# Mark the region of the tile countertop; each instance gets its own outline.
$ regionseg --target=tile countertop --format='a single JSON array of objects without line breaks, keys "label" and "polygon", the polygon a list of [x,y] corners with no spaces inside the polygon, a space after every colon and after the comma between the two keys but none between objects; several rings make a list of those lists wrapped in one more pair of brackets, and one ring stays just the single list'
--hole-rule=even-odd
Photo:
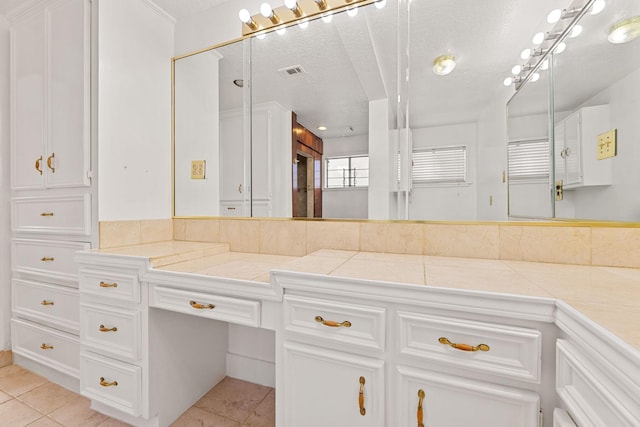
[{"label": "tile countertop", "polygon": [[351,278],[426,285],[430,286],[553,298],[563,300],[640,351],[640,269],[479,259],[332,250],[319,250],[303,257],[231,252],[226,244],[170,241],[157,243],[98,250],[99,253],[148,257],[152,266],[156,269],[202,275],[219,276],[254,281],[269,282],[269,274],[272,269],[321,274]]}]

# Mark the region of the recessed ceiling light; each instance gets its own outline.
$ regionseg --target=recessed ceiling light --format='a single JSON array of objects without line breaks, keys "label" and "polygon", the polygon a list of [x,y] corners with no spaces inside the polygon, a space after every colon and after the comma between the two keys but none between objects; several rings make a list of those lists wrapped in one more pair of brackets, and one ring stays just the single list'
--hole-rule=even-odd
[{"label": "recessed ceiling light", "polygon": [[455,57],[450,55],[441,55],[434,60],[433,67],[433,72],[438,75],[446,75],[453,71],[456,65]]},{"label": "recessed ceiling light", "polygon": [[321,125],[317,127],[318,130],[323,131],[327,130],[327,127],[323,125]]},{"label": "recessed ceiling light", "polygon": [[616,44],[625,43],[630,41],[640,36],[640,15],[632,18],[622,20],[613,25],[610,30],[608,38],[609,42]]}]

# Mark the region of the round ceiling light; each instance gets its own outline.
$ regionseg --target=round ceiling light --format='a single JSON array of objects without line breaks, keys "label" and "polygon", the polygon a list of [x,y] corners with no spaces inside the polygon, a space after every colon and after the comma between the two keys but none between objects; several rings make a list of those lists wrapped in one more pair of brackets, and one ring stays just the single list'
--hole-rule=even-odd
[{"label": "round ceiling light", "polygon": [[456,65],[455,57],[450,55],[441,55],[434,60],[433,65],[433,72],[437,75],[446,75],[452,72]]},{"label": "round ceiling light", "polygon": [[640,16],[636,16],[628,19],[621,20],[612,26],[609,32],[608,41],[615,44],[626,43],[640,36]]}]

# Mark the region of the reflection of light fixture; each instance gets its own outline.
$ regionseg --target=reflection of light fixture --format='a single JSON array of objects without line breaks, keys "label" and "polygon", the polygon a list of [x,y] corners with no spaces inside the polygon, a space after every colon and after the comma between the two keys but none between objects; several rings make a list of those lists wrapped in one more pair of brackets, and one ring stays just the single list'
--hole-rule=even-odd
[{"label": "reflection of light fixture", "polygon": [[293,12],[294,16],[298,18],[302,16],[302,11],[299,6],[297,2],[297,0],[285,0],[284,2],[285,6]]},{"label": "reflection of light fixture", "polygon": [[233,84],[238,87],[242,88],[244,85],[244,80],[242,79],[235,79],[234,81],[233,79]]},{"label": "reflection of light fixture", "polygon": [[579,36],[582,32],[583,31],[583,27],[580,25],[575,25],[572,29],[569,35],[570,38],[574,38]]},{"label": "reflection of light fixture", "polygon": [[358,11],[358,6],[350,6],[352,7],[348,7],[346,11],[347,15],[351,17],[355,17],[357,15]]},{"label": "reflection of light fixture", "polygon": [[508,86],[507,87],[515,83],[519,83],[522,82],[522,78],[518,76],[516,77],[509,77],[505,78],[503,82],[504,86]]},{"label": "reflection of light fixture", "polygon": [[327,127],[323,125],[321,125],[316,128],[320,131],[324,131],[327,130]]},{"label": "reflection of light fixture", "polygon": [[555,48],[554,52],[555,54],[559,54],[565,51],[566,47],[566,45],[564,42],[560,42],[556,48]]},{"label": "reflection of light fixture", "polygon": [[535,34],[532,40],[533,44],[536,45],[540,45],[545,39],[545,34],[544,32],[540,32],[536,34]]},{"label": "reflection of light fixture", "polygon": [[612,26],[609,32],[608,41],[615,44],[626,43],[640,36],[640,16],[625,19],[618,22]]},{"label": "reflection of light fixture", "polygon": [[333,14],[331,13],[326,13],[328,14],[323,14],[322,17],[323,22],[328,23],[330,23],[331,22],[333,18]]},{"label": "reflection of light fixture", "polygon": [[261,40],[265,38],[266,37],[266,33],[265,32],[261,32],[256,35],[257,40],[258,39]]},{"label": "reflection of light fixture", "polygon": [[589,13],[592,15],[595,15],[599,13],[605,8],[606,4],[605,0],[596,0],[593,4]]},{"label": "reflection of light fixture", "polygon": [[433,65],[433,72],[438,75],[446,75],[453,71],[456,65],[455,57],[450,55],[441,55],[434,60]]},{"label": "reflection of light fixture", "polygon": [[521,65],[517,65],[512,68],[512,74],[514,75],[518,75],[522,71],[522,67]]},{"label": "reflection of light fixture", "polygon": [[549,60],[547,59],[545,59],[542,64],[540,69],[543,70],[548,70],[549,66]]},{"label": "reflection of light fixture", "polygon": [[532,55],[532,50],[528,48],[526,49],[525,49],[521,52],[520,57],[521,59],[525,60],[529,59]]},{"label": "reflection of light fixture", "polygon": [[384,8],[386,4],[386,0],[378,0],[374,3],[376,8],[380,9]]},{"label": "reflection of light fixture", "polygon": [[279,35],[283,35],[285,34],[287,30],[285,26],[281,26],[276,29],[276,33]]},{"label": "reflection of light fixture", "polygon": [[547,22],[551,24],[554,24],[559,21],[562,14],[562,11],[559,9],[554,9],[548,14],[547,18]]},{"label": "reflection of light fixture", "polygon": [[540,78],[540,74],[538,73],[533,73],[530,80],[531,82],[535,82],[539,80]]},{"label": "reflection of light fixture", "polygon": [[304,29],[306,29],[307,28],[309,24],[309,20],[308,19],[304,19],[298,23],[299,28]]},{"label": "reflection of light fixture", "polygon": [[256,23],[252,18],[249,11],[246,9],[241,9],[239,12],[239,19],[250,28],[250,29],[255,31],[258,27]]},{"label": "reflection of light fixture", "polygon": [[280,22],[280,18],[275,14],[272,8],[269,4],[269,3],[264,2],[266,3],[262,3],[260,7],[260,11],[261,15],[268,19],[272,22],[272,24],[276,25]]},{"label": "reflection of light fixture", "polygon": [[327,9],[327,4],[325,0],[314,0],[320,10],[323,11]]}]

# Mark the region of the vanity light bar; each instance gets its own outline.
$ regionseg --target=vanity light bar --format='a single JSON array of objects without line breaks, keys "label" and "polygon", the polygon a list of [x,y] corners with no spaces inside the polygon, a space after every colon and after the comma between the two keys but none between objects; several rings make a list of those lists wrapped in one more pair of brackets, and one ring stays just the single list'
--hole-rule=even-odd
[{"label": "vanity light bar", "polygon": [[260,8],[260,13],[253,15],[246,9],[240,10],[239,17],[242,22],[242,32],[243,36],[250,36],[256,33],[263,33],[283,28],[303,20],[318,18],[322,15],[331,14],[342,11],[348,8],[353,11],[356,6],[362,6],[373,3],[377,5],[385,0],[285,0],[282,7],[273,8],[267,3],[263,3]]}]

